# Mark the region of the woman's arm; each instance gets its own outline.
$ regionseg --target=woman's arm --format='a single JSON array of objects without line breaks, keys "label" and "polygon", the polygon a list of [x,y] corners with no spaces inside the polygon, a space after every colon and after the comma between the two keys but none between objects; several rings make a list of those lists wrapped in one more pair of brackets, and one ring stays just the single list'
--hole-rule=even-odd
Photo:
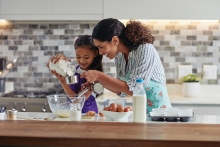
[{"label": "woman's arm", "polygon": [[120,92],[126,93],[126,94],[130,95],[134,94],[130,91],[129,92],[129,88],[126,82],[123,81],[112,77],[105,74],[105,73],[98,71],[94,70],[91,70],[87,71],[81,74],[81,77],[83,77],[87,79],[87,82],[83,84],[86,85],[90,83],[97,82],[101,83],[105,88],[117,94],[120,94]]}]

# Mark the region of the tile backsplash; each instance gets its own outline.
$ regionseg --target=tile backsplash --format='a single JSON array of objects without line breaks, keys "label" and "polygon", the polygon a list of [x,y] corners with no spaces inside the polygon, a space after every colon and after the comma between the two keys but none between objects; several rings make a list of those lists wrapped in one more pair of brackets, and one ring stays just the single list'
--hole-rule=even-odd
[{"label": "tile backsplash", "polygon": [[[55,76],[51,74],[46,66],[46,62],[55,54],[61,53],[74,60],[75,58],[75,52],[73,42],[74,37],[83,34],[91,34],[94,27],[98,21],[70,21],[64,22],[36,21],[32,22],[20,21],[14,21],[4,25],[0,24],[0,58],[7,58],[8,62],[17,59],[15,66],[9,73],[6,78],[7,81],[13,81],[15,90],[52,90],[60,89],[61,87]],[[177,68],[179,64],[191,64],[193,67],[193,73],[201,77],[202,77],[202,66],[205,64],[213,64],[220,68],[220,21],[173,21],[152,21],[144,22],[148,27],[156,38],[154,44],[161,58],[164,67],[167,80],[167,83],[181,83],[177,76]],[[114,77],[115,77],[116,73],[114,61],[104,57],[103,62],[104,68],[104,72]],[[202,84],[220,84],[220,71],[218,70],[218,79],[214,80],[207,80],[203,79]]]}]

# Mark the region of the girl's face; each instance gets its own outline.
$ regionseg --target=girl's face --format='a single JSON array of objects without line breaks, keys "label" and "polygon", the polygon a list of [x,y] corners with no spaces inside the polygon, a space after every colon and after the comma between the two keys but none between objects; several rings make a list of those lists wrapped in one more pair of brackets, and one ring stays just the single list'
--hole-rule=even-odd
[{"label": "girl's face", "polygon": [[103,42],[98,41],[100,40],[94,39],[93,40],[93,41],[95,45],[99,50],[99,54],[102,55],[104,55],[110,59],[113,59],[116,55],[118,53],[118,49],[116,44],[115,43],[114,41],[113,43],[114,40],[110,42],[105,41]]},{"label": "girl's face", "polygon": [[93,61],[97,54],[98,53],[96,53],[93,51],[85,47],[78,47],[75,52],[76,52],[76,60],[80,66],[80,68],[84,70],[88,70]]}]

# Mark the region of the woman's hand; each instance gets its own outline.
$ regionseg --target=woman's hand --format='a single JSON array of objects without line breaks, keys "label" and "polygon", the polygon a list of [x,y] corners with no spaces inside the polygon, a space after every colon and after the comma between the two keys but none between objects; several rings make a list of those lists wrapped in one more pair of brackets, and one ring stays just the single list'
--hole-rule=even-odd
[{"label": "woman's hand", "polygon": [[99,81],[100,73],[102,72],[95,70],[89,70],[87,71],[83,73],[82,73],[80,77],[83,78],[84,78],[88,81],[86,83],[100,82]]},{"label": "woman's hand", "polygon": [[101,74],[101,72],[96,70],[89,70],[85,72],[80,75],[81,78],[84,78],[88,81],[84,83],[83,82],[82,87],[88,87],[92,85],[90,84],[93,84],[95,82],[100,82],[99,79],[99,78]]},{"label": "woman's hand", "polygon": [[61,83],[65,82],[65,77],[59,74],[54,70],[51,70],[51,73],[57,77],[57,78],[60,82]]}]

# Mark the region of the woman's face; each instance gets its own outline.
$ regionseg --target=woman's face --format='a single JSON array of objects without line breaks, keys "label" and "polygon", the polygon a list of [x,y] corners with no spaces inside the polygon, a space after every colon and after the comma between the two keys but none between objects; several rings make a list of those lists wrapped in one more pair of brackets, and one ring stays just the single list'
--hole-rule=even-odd
[{"label": "woman's face", "polygon": [[93,51],[85,47],[78,47],[75,52],[76,52],[76,60],[80,66],[80,68],[84,70],[88,70],[93,61],[97,54]]},{"label": "woman's face", "polygon": [[93,41],[95,45],[99,50],[99,54],[102,55],[104,55],[110,59],[113,59],[116,55],[118,52],[118,50],[117,45],[113,44],[111,40],[111,42],[103,41],[105,42],[100,42],[99,40],[95,39],[93,39]]}]

